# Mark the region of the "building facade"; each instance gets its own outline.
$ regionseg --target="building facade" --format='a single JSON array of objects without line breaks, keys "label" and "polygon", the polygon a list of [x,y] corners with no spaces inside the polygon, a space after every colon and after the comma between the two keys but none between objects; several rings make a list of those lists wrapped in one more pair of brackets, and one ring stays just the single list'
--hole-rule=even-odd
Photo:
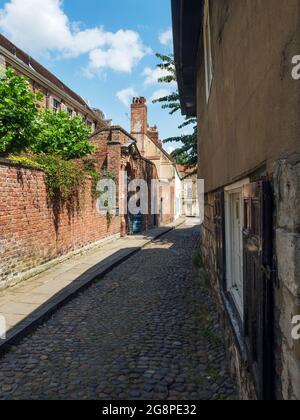
[{"label": "building facade", "polygon": [[87,101],[77,94],[39,63],[11,42],[0,33],[0,55],[1,59],[0,66],[7,66],[12,68],[19,74],[24,76],[28,79],[33,92],[39,92],[43,94],[43,99],[40,105],[44,110],[49,109],[55,112],[60,111],[68,112],[70,116],[81,116],[87,125],[91,128],[91,133],[107,125],[104,119],[103,113],[99,110],[91,108]]},{"label": "building facade", "polygon": [[177,169],[180,177],[180,183],[181,191],[180,195],[181,199],[181,215],[187,217],[200,217],[200,212],[198,196],[198,187],[197,183],[198,175],[197,177],[198,172],[197,168],[186,167],[183,165],[177,165]]},{"label": "building facade", "polygon": [[[99,165],[99,169],[104,173],[110,173],[114,175],[114,180],[116,184],[116,202],[112,214],[120,216],[120,231],[122,236],[141,233],[160,225],[158,210],[153,212],[153,210],[158,208],[157,203],[159,195],[158,185],[152,181],[158,181],[158,174],[156,166],[149,160],[142,156],[137,145],[136,139],[120,126],[111,126],[100,130],[94,133],[92,137],[92,141],[96,146],[95,158]],[[135,194],[140,204],[141,211],[136,214],[130,211],[129,202]],[[139,193],[140,185],[135,185],[135,180],[141,180],[146,181],[147,187],[147,191]]]},{"label": "building facade", "polygon": [[220,306],[220,318],[224,327],[232,371],[238,383],[241,397],[247,399],[300,399],[300,341],[293,337],[294,322],[300,311],[300,260],[299,256],[300,196],[300,128],[299,109],[300,83],[292,77],[294,57],[300,54],[300,3],[296,0],[285,2],[278,0],[253,0],[246,2],[231,0],[214,0],[196,1],[172,0],[175,57],[183,114],[198,117],[199,131],[199,164],[198,177],[205,179],[205,220],[201,227],[201,250],[205,267],[209,273]]},{"label": "building facade", "polygon": [[145,97],[141,97],[137,98],[133,98],[131,109],[131,134],[137,141],[137,146],[140,151],[142,156],[154,163],[157,169],[159,179],[161,183],[160,192],[160,202],[159,206],[160,218],[160,223],[166,223],[174,220],[175,210],[175,187],[176,169],[175,164],[171,156],[165,151],[159,138],[159,133],[157,127],[149,127],[148,120],[147,102]]}]

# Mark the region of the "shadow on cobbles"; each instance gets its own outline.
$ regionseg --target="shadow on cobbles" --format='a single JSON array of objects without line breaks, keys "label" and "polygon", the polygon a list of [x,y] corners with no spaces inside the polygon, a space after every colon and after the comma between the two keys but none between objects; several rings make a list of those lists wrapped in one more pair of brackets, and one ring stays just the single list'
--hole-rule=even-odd
[{"label": "shadow on cobbles", "polygon": [[234,387],[229,375],[225,355],[222,334],[218,324],[216,309],[207,284],[194,267],[192,261],[199,239],[199,228],[182,228],[171,232],[147,247],[113,270],[59,310],[46,322],[0,360],[0,399],[117,399],[182,400],[233,399],[235,395]]}]

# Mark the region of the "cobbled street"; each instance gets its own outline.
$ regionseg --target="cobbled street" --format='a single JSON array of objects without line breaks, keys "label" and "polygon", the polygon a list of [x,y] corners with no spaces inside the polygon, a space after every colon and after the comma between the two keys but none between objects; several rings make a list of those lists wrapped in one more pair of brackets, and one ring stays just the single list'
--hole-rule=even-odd
[{"label": "cobbled street", "polygon": [[178,400],[235,399],[235,390],[228,373],[221,332],[218,325],[218,316],[205,278],[198,275],[195,253],[199,240],[199,226],[183,225],[148,246],[115,269],[61,309],[49,320],[0,359],[0,399],[124,399],[132,400],[139,399]]}]

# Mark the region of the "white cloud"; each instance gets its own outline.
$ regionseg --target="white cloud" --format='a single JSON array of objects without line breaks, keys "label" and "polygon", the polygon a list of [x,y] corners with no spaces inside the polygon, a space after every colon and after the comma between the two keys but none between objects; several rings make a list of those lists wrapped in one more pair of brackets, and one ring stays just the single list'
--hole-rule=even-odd
[{"label": "white cloud", "polygon": [[151,97],[150,100],[152,103],[153,101],[158,99],[169,95],[170,93],[168,89],[160,89],[156,91],[155,91]]},{"label": "white cloud", "polygon": [[169,89],[176,90],[177,88],[177,82],[173,81],[169,83],[159,83],[158,80],[171,74],[168,70],[165,70],[158,67],[154,69],[149,67],[146,67],[143,72],[142,74],[145,78],[144,83],[145,86],[157,85],[161,85],[163,90]]},{"label": "white cloud", "polygon": [[133,87],[128,87],[130,88],[127,88],[118,92],[117,93],[116,95],[119,100],[128,108],[133,97],[137,96],[137,94]]},{"label": "white cloud", "polygon": [[133,67],[147,54],[151,51],[144,46],[138,33],[130,30],[120,30],[115,33],[106,33],[106,48],[93,49],[90,53],[90,61],[89,68],[91,71],[106,67],[114,70],[126,72],[131,72]]},{"label": "white cloud", "polygon": [[43,3],[39,0],[11,0],[4,5],[0,12],[0,27],[16,44],[31,51],[41,51],[47,49],[57,49],[62,50],[63,48],[72,44],[72,35],[70,31],[69,22],[67,16],[62,12],[60,0],[43,0]]},{"label": "white cloud", "polygon": [[98,27],[81,30],[79,23],[71,22],[63,10],[63,0],[9,0],[0,11],[0,29],[16,44],[27,51],[34,53],[57,52],[63,56],[74,57],[89,53],[89,62],[86,73],[90,75],[104,68],[108,68],[125,72],[131,72],[133,68],[145,55],[149,53],[150,49],[145,47],[138,33],[130,30],[120,30],[115,33],[105,31],[102,27]]},{"label": "white cloud", "polygon": [[145,75],[145,80],[144,84],[147,85],[151,85],[156,84],[158,83],[158,79],[162,78],[170,74],[167,70],[162,69],[158,67],[154,69],[150,68],[151,67],[146,67],[143,72],[144,77]]},{"label": "white cloud", "polygon": [[159,39],[160,43],[163,45],[167,46],[171,46],[173,41],[173,34],[171,29],[168,29],[160,34]]}]

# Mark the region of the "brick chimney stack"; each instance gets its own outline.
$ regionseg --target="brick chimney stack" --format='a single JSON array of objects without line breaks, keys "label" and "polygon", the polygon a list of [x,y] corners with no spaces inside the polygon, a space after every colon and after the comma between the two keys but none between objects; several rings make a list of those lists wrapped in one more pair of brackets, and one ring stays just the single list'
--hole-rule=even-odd
[{"label": "brick chimney stack", "polygon": [[157,127],[156,125],[153,127],[148,127],[148,131],[147,133],[148,135],[153,141],[161,146],[162,146],[162,143],[159,138],[159,132]]},{"label": "brick chimney stack", "polygon": [[132,135],[143,134],[147,134],[148,126],[147,104],[146,99],[145,97],[141,97],[137,98],[133,98],[132,104],[131,107],[131,133]]}]

